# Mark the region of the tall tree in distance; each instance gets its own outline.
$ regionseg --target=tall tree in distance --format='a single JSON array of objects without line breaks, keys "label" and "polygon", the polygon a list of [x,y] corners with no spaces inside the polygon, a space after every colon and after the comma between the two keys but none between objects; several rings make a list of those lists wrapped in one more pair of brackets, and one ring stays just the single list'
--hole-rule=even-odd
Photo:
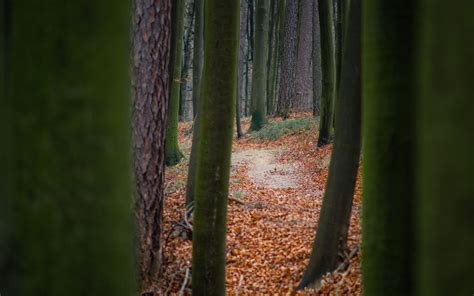
[{"label": "tall tree in distance", "polygon": [[267,65],[268,59],[269,36],[268,32],[270,9],[270,0],[256,0],[256,19],[254,49],[254,57],[252,77],[252,96],[251,100],[252,106],[252,116],[250,130],[255,131],[261,129],[266,122],[266,117],[267,81],[268,69]]},{"label": "tall tree in distance", "polygon": [[312,40],[312,85],[313,89],[312,93],[313,97],[313,116],[320,116],[321,104],[321,55],[320,32],[319,7],[318,1],[313,2],[313,8],[312,21],[313,25],[312,30],[313,35]]},{"label": "tall tree in distance", "polygon": [[441,0],[421,0],[420,7],[421,30],[416,40],[420,40],[420,47],[417,51],[419,64],[418,104],[417,151],[417,205],[417,252],[416,256],[418,265],[416,282],[418,287],[414,294],[424,296],[459,295],[469,295],[473,293],[474,263],[472,253],[474,249],[474,215],[474,186],[472,180],[474,164],[473,149],[474,109],[472,76],[474,78],[474,41],[473,37],[474,21],[472,14],[474,7],[474,1],[458,1],[456,6],[445,6]]},{"label": "tall tree in distance", "polygon": [[291,104],[291,102],[295,94],[295,79],[297,47],[297,27],[298,5],[298,1],[296,1],[286,0],[283,30],[283,37],[281,45],[281,58],[280,69],[281,73],[279,95],[277,106],[276,115],[284,118],[284,119],[288,118]]},{"label": "tall tree in distance", "polygon": [[339,119],[336,128],[336,133],[329,171],[328,179],[316,235],[309,263],[299,287],[303,288],[310,285],[314,285],[325,273],[333,271],[340,263],[339,255],[345,251],[350,221],[354,190],[359,162],[361,138],[361,20],[361,0],[350,0],[350,15],[343,57],[340,89],[336,103],[336,115]]},{"label": "tall tree in distance", "polygon": [[413,277],[413,233],[414,171],[414,108],[410,107],[415,103],[414,87],[415,75],[415,51],[413,46],[415,27],[415,2],[410,0],[370,0],[363,3],[363,49],[362,53],[363,83],[363,139],[364,170],[363,177],[363,213],[362,260],[363,290],[365,295],[412,295]]},{"label": "tall tree in distance", "polygon": [[165,153],[165,163],[169,166],[176,165],[184,157],[179,148],[178,137],[178,130],[179,108],[181,80],[181,72],[183,40],[184,26],[184,16],[185,0],[174,0],[172,6],[172,16],[171,20],[172,24],[171,42],[170,85],[170,97],[168,104],[166,130]]},{"label": "tall tree in distance", "polygon": [[320,147],[330,143],[332,141],[333,133],[334,105],[336,90],[336,71],[333,26],[333,9],[332,0],[319,0],[318,3],[320,26],[321,58],[322,82],[321,105],[320,114],[319,135],[317,145]]},{"label": "tall tree in distance", "polygon": [[247,30],[248,20],[248,6],[245,1],[241,1],[240,8],[240,27],[239,50],[239,54],[238,77],[237,87],[236,110],[236,132],[237,138],[243,137],[243,134],[241,122],[242,104],[246,100],[245,96],[247,95],[245,88],[246,88],[245,77],[246,73],[244,73],[246,61],[246,53],[248,45],[247,38]]},{"label": "tall tree in distance", "polygon": [[227,207],[232,140],[235,106],[237,75],[240,1],[236,0],[223,1],[219,0],[207,0],[205,7],[205,35],[204,66],[201,101],[198,112],[205,110],[207,116],[202,116],[199,130],[200,138],[198,150],[197,177],[196,181],[192,263],[192,283],[193,295],[225,295],[225,265],[226,247],[225,249]]},{"label": "tall tree in distance", "polygon": [[35,1],[15,0],[1,3],[2,13],[0,38],[6,38],[0,45],[0,52],[8,55],[8,68],[5,88],[1,89],[0,111],[2,138],[0,149],[1,168],[0,173],[0,274],[2,295],[133,295],[136,291],[133,258],[133,232],[132,187],[130,159],[129,44],[130,7],[128,1],[115,1],[113,6],[109,1]]},{"label": "tall tree in distance", "polygon": [[133,130],[135,173],[136,192],[135,203],[139,244],[139,267],[142,291],[148,290],[151,284],[158,279],[162,265],[162,220],[164,193],[164,178],[165,150],[164,146],[167,96],[169,92],[169,72],[171,28],[171,0],[162,0],[151,3],[144,0],[134,0],[134,12],[132,28],[133,36],[132,56],[133,64]]}]

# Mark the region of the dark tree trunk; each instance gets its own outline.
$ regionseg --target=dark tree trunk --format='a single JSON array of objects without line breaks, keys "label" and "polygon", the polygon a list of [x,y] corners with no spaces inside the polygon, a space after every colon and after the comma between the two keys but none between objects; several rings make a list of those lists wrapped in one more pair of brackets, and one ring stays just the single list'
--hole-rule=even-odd
[{"label": "dark tree trunk", "polygon": [[237,138],[240,138],[243,134],[241,124],[241,114],[242,110],[241,106],[241,102],[245,102],[246,91],[245,88],[245,76],[244,69],[246,62],[246,52],[248,44],[246,34],[247,30],[246,30],[248,22],[247,18],[248,12],[248,7],[245,3],[245,1],[241,1],[240,8],[240,29],[239,56],[238,83],[237,88],[236,111],[236,128]]},{"label": "dark tree trunk", "polygon": [[316,144],[320,147],[330,143],[333,137],[333,127],[334,105],[336,90],[336,71],[334,46],[333,23],[333,11],[332,0],[318,0],[319,8],[318,6],[320,21],[321,58],[322,64],[322,89],[319,132],[318,143]]},{"label": "dark tree trunk", "polygon": [[37,1],[14,0],[0,3],[0,74],[0,129],[2,136],[0,182],[0,291],[2,295],[72,295],[134,295],[136,291],[133,257],[133,225],[131,165],[130,158],[130,104],[129,55],[130,7],[128,1],[115,1],[113,6],[109,1]]},{"label": "dark tree trunk", "polygon": [[299,287],[303,288],[315,284],[327,272],[333,271],[341,261],[339,255],[345,251],[350,219],[355,184],[359,162],[361,135],[361,48],[360,40],[361,33],[361,0],[351,0],[350,7],[350,21],[345,46],[341,86],[336,104],[336,114],[339,118],[337,126],[333,152],[329,169],[329,174],[316,236],[309,263]]},{"label": "dark tree trunk", "polygon": [[158,278],[162,264],[162,245],[161,241],[164,188],[164,145],[167,97],[169,90],[170,39],[171,31],[171,25],[170,21],[171,5],[170,0],[152,4],[142,0],[135,0],[135,4],[133,24],[133,130],[136,194],[136,207],[137,227],[139,234],[139,251],[142,288],[146,290]]},{"label": "dark tree trunk", "polygon": [[312,83],[313,91],[313,116],[320,116],[321,104],[321,84],[322,80],[321,67],[321,60],[320,29],[319,10],[318,6],[318,1],[313,2],[313,12],[312,17],[313,25],[312,34],[313,32],[312,45],[312,77],[313,85]]},{"label": "dark tree trunk", "polygon": [[198,113],[205,110],[206,116],[200,116],[198,157],[195,199],[193,242],[192,259],[192,283],[193,295],[225,295],[226,222],[231,153],[233,127],[235,107],[238,57],[240,1],[236,0],[223,1],[219,0],[207,0],[205,10],[205,33],[204,68],[201,100]]},{"label": "dark tree trunk", "polygon": [[413,214],[414,190],[414,132],[415,74],[415,49],[413,45],[415,38],[415,2],[410,0],[369,0],[364,2],[363,11],[363,105],[364,139],[363,162],[364,166],[363,209],[363,239],[362,244],[363,254],[362,267],[365,295],[412,295],[414,248]]},{"label": "dark tree trunk", "polygon": [[295,94],[295,81],[297,41],[297,25],[298,5],[298,1],[291,1],[286,1],[284,24],[284,30],[282,42],[281,69],[281,73],[279,97],[276,114],[281,117],[288,118],[290,109],[291,102]]},{"label": "dark tree trunk", "polygon": [[179,96],[180,97],[179,104],[179,121],[183,121],[187,120],[189,112],[188,109],[187,99],[189,96],[189,84],[190,72],[192,61],[192,52],[191,48],[193,40],[193,30],[195,18],[195,0],[187,0],[185,4],[184,23],[184,38],[183,51],[182,53],[183,57],[183,61],[181,71],[181,82]]}]

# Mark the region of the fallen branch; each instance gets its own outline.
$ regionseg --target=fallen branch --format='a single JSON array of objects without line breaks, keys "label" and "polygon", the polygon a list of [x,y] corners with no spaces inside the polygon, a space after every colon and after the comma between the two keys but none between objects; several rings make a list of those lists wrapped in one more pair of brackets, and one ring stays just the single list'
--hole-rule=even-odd
[{"label": "fallen branch", "polygon": [[184,280],[182,284],[178,295],[184,295],[184,290],[188,281],[189,275],[189,268],[186,268],[185,276]]},{"label": "fallen branch", "polygon": [[350,264],[350,260],[354,257],[355,257],[359,250],[359,246],[357,246],[353,248],[349,254],[345,253],[345,257],[343,261],[337,268],[335,271],[336,272],[342,271],[346,270],[349,266]]}]

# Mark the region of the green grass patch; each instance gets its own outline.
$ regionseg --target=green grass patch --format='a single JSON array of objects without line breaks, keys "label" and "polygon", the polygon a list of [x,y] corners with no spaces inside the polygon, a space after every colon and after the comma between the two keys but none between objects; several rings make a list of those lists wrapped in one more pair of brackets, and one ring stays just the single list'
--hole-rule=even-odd
[{"label": "green grass patch", "polygon": [[317,119],[310,117],[304,118],[275,122],[271,122],[264,126],[263,128],[256,132],[251,133],[249,137],[264,140],[276,140],[284,135],[289,134],[293,134],[298,133],[304,131],[316,131],[318,126]]}]

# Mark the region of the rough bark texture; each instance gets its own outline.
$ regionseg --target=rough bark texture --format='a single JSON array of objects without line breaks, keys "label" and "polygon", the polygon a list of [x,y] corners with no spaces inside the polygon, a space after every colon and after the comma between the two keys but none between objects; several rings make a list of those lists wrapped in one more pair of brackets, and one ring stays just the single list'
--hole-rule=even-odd
[{"label": "rough bark texture", "polygon": [[339,94],[336,104],[336,115],[339,119],[336,128],[336,135],[334,143],[334,148],[329,169],[329,174],[320,217],[317,228],[317,232],[308,266],[299,287],[300,288],[315,284],[326,272],[330,272],[336,269],[341,259],[339,255],[345,251],[349,226],[355,184],[359,162],[361,135],[361,48],[360,40],[361,20],[361,0],[351,0],[350,19],[344,54],[342,78]]},{"label": "rough bark texture", "polygon": [[318,146],[323,146],[332,142],[333,132],[334,104],[336,91],[336,71],[334,46],[333,23],[333,11],[332,0],[318,0],[319,8],[321,45],[322,87],[320,119],[319,129]]},{"label": "rough bark texture", "polygon": [[[129,43],[130,7],[128,1],[117,1],[111,6],[109,1],[37,1],[13,0],[5,13],[8,17],[8,27],[1,18],[0,38],[8,38],[7,42],[0,44],[1,52],[8,52],[7,91],[1,89],[0,110],[2,141],[0,152],[2,167],[0,174],[0,282],[2,295],[132,295],[136,291],[133,258],[133,236],[132,187],[130,159],[129,82]],[[5,8],[3,0],[0,7]]]},{"label": "rough bark texture", "polygon": [[312,51],[312,24],[313,0],[300,0],[298,35],[298,43],[296,67],[296,92],[292,106],[292,109],[296,111],[311,111],[313,101],[312,98],[312,69],[311,65]]},{"label": "rough bark texture", "polygon": [[162,225],[164,173],[164,145],[166,114],[166,105],[168,100],[171,27],[170,19],[171,13],[171,2],[167,0],[150,2],[143,0],[135,0],[134,6],[133,29],[133,129],[136,195],[135,202],[139,247],[139,264],[142,290],[146,290],[150,284],[158,278],[162,262],[162,248],[161,239]]},{"label": "rough bark texture", "polygon": [[193,130],[192,145],[188,170],[188,176],[186,188],[186,197],[185,204],[188,210],[194,200],[196,175],[197,150],[199,139],[199,106],[201,87],[203,63],[204,48],[203,43],[204,38],[203,34],[204,24],[204,0],[195,0],[195,19],[194,38],[193,85],[193,105],[194,119]]},{"label": "rough bark texture", "polygon": [[225,295],[225,262],[226,250],[225,246],[227,206],[232,140],[235,106],[237,74],[240,2],[236,0],[223,1],[219,0],[207,0],[205,8],[205,38],[204,67],[201,102],[199,108],[206,111],[206,116],[202,116],[199,130],[200,136],[198,155],[194,220],[192,268],[192,281],[193,295]]},{"label": "rough bark texture", "polygon": [[312,31],[313,35],[312,42],[312,83],[313,91],[312,89],[313,101],[313,116],[320,116],[321,104],[321,87],[322,83],[321,62],[321,56],[320,33],[319,6],[318,0],[313,3],[313,12],[312,17],[313,27]]},{"label": "rough bark texture", "polygon": [[474,41],[473,37],[474,21],[472,14],[474,7],[474,1],[458,1],[456,5],[445,5],[445,2],[437,0],[422,0],[421,5],[421,28],[419,32],[420,48],[417,55],[420,67],[418,117],[419,126],[417,133],[418,184],[417,219],[418,224],[417,242],[418,290],[413,294],[425,296],[458,295],[471,295],[474,291],[473,285],[474,271],[473,251],[474,247],[474,188],[473,177],[474,159],[473,155],[474,107],[473,95],[474,59]]},{"label": "rough bark texture", "polygon": [[413,45],[415,28],[414,23],[415,4],[410,0],[370,0],[363,3],[363,107],[364,166],[363,211],[363,240],[362,244],[363,254],[362,269],[364,282],[363,289],[365,295],[412,295],[413,240],[413,228],[412,206],[414,198],[413,170],[414,164],[413,150],[414,134],[414,111],[413,105],[415,101],[414,88],[414,50]]},{"label": "rough bark texture", "polygon": [[286,119],[289,115],[291,102],[295,94],[295,76],[296,66],[297,44],[297,25],[298,1],[286,1],[284,23],[283,29],[284,29],[282,42],[281,65],[281,74],[279,95],[276,114]]},{"label": "rough bark texture", "polygon": [[171,59],[170,72],[172,76],[170,78],[170,95],[168,103],[166,130],[165,155],[165,163],[169,166],[176,165],[183,157],[183,155],[179,148],[178,139],[179,100],[181,81],[181,72],[183,40],[184,24],[184,0],[174,0],[172,7],[172,25],[171,48]]},{"label": "rough bark texture", "polygon": [[270,8],[270,4],[269,0],[256,0],[256,21],[254,46],[255,44],[252,78],[252,114],[250,130],[255,131],[261,129],[266,122],[266,115],[267,83],[268,67],[267,69],[269,39],[268,32]]}]

